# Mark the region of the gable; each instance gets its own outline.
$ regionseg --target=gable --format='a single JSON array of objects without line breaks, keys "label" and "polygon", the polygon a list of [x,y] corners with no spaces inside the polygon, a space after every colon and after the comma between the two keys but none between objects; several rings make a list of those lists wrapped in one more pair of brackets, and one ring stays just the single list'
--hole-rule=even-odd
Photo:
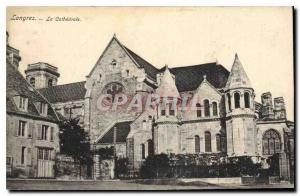
[{"label": "gable", "polygon": [[111,77],[110,73],[111,74],[121,74],[122,77],[127,77],[128,72],[130,76],[135,76],[140,77],[145,75],[144,71],[140,65],[136,62],[121,43],[114,37],[112,39],[104,51],[91,71],[87,77],[87,84],[88,86],[92,84],[96,81],[106,80],[104,79],[107,77]]},{"label": "gable", "polygon": [[195,92],[194,97],[197,96],[199,101],[202,103],[204,99],[209,99],[211,101],[220,101],[222,97],[222,96],[219,91],[215,88],[205,79],[204,80]]}]

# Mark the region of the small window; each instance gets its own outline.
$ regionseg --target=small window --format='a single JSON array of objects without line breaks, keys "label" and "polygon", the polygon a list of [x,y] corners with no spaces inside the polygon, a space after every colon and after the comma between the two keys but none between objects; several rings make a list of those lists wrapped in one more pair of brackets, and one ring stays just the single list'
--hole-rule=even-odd
[{"label": "small window", "polygon": [[118,62],[114,59],[115,60],[112,60],[111,64],[113,67],[114,69],[116,67],[117,63]]},{"label": "small window", "polygon": [[129,74],[129,70],[126,70],[126,75],[128,78]]},{"label": "small window", "polygon": [[240,108],[240,94],[237,92],[235,93],[234,94],[235,108]]},{"label": "small window", "polygon": [[47,136],[48,128],[50,126],[44,125],[42,125],[42,129],[41,138],[43,140],[47,140]]},{"label": "small window", "polygon": [[175,114],[175,112],[174,107],[172,103],[170,103],[169,106],[169,114],[170,116],[174,116]]},{"label": "small window", "polygon": [[54,141],[54,127],[51,127],[50,130],[50,141]]},{"label": "small window", "polygon": [[231,111],[231,97],[229,93],[227,94],[228,106],[229,111],[227,112]]},{"label": "small window", "polygon": [[250,96],[248,92],[245,92],[244,96],[245,108],[250,108]]},{"label": "small window", "polygon": [[198,135],[196,135],[195,138],[195,153],[200,153],[200,139]]},{"label": "small window", "polygon": [[21,163],[22,165],[25,164],[25,151],[26,147],[22,147],[21,152]]},{"label": "small window", "polygon": [[25,136],[26,126],[26,122],[21,120],[19,121],[18,136],[20,136],[24,137]]},{"label": "small window", "polygon": [[53,85],[53,81],[54,80],[50,79],[48,81],[48,87],[52,87]]},{"label": "small window", "polygon": [[27,98],[25,97],[20,96],[19,103],[19,109],[26,110],[27,110]]},{"label": "small window", "polygon": [[145,159],[145,145],[143,144],[141,144],[141,149],[142,153],[141,151],[142,155],[142,159]]},{"label": "small window", "polygon": [[218,107],[216,102],[212,102],[213,112],[213,116],[218,116]]},{"label": "small window", "polygon": [[35,78],[30,78],[30,83],[34,88],[35,86]]},{"label": "small window", "polygon": [[44,103],[41,102],[40,104],[39,113],[43,115],[47,115],[47,105],[48,104]]},{"label": "small window", "polygon": [[210,109],[209,100],[205,99],[207,100],[204,100],[204,113],[205,117],[209,117],[210,115]]},{"label": "small window", "polygon": [[198,102],[196,105],[197,111],[197,117],[201,117],[202,115],[201,110],[201,106]]},{"label": "small window", "polygon": [[154,153],[154,145],[152,140],[150,139],[146,142],[148,142],[148,156],[151,155],[155,154]]},{"label": "small window", "polygon": [[211,152],[212,151],[211,146],[211,133],[208,131],[206,131],[205,134],[205,152]]}]

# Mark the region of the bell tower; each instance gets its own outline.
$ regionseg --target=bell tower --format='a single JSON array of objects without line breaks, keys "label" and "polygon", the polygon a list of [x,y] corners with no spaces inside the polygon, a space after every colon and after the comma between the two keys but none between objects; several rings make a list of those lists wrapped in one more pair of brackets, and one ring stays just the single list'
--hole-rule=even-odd
[{"label": "bell tower", "polygon": [[47,63],[40,62],[33,64],[29,64],[26,70],[25,69],[26,79],[31,85],[37,89],[42,88],[46,88],[57,85],[58,78],[60,75],[58,72],[58,68]]},{"label": "bell tower", "polygon": [[226,122],[227,144],[227,150],[228,156],[240,156],[247,155],[251,156],[255,155],[256,149],[255,141],[256,133],[255,135],[256,129],[255,118],[254,109],[255,111],[254,99],[255,95],[249,79],[239,59],[237,54],[236,54],[228,80],[226,84],[225,92],[226,114]]}]

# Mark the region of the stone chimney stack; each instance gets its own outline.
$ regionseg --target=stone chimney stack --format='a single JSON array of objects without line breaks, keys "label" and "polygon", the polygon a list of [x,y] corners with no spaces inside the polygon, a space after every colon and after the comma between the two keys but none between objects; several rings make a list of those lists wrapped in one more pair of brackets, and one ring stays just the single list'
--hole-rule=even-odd
[{"label": "stone chimney stack", "polygon": [[18,69],[20,61],[21,61],[21,56],[19,55],[20,51],[14,48],[9,45],[9,34],[10,33],[6,32],[6,57],[9,62],[15,67]]},{"label": "stone chimney stack", "polygon": [[266,92],[261,95],[262,111],[262,116],[263,118],[274,119],[274,113],[272,99],[272,94],[270,92]]},{"label": "stone chimney stack", "polygon": [[286,111],[284,99],[283,97],[278,97],[274,98],[274,113],[275,119],[286,119]]}]

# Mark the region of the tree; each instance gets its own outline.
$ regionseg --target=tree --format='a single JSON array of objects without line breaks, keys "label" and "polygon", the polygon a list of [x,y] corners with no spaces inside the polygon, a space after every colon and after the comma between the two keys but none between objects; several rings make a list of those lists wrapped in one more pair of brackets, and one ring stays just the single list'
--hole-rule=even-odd
[{"label": "tree", "polygon": [[60,132],[59,136],[60,140],[60,150],[61,152],[70,156],[74,158],[75,163],[79,163],[80,167],[80,171],[79,172],[81,177],[81,166],[84,165],[90,165],[92,161],[92,158],[90,148],[90,144],[89,140],[88,135],[84,130],[79,124],[79,119],[68,119],[70,120],[65,120],[60,123]]}]

